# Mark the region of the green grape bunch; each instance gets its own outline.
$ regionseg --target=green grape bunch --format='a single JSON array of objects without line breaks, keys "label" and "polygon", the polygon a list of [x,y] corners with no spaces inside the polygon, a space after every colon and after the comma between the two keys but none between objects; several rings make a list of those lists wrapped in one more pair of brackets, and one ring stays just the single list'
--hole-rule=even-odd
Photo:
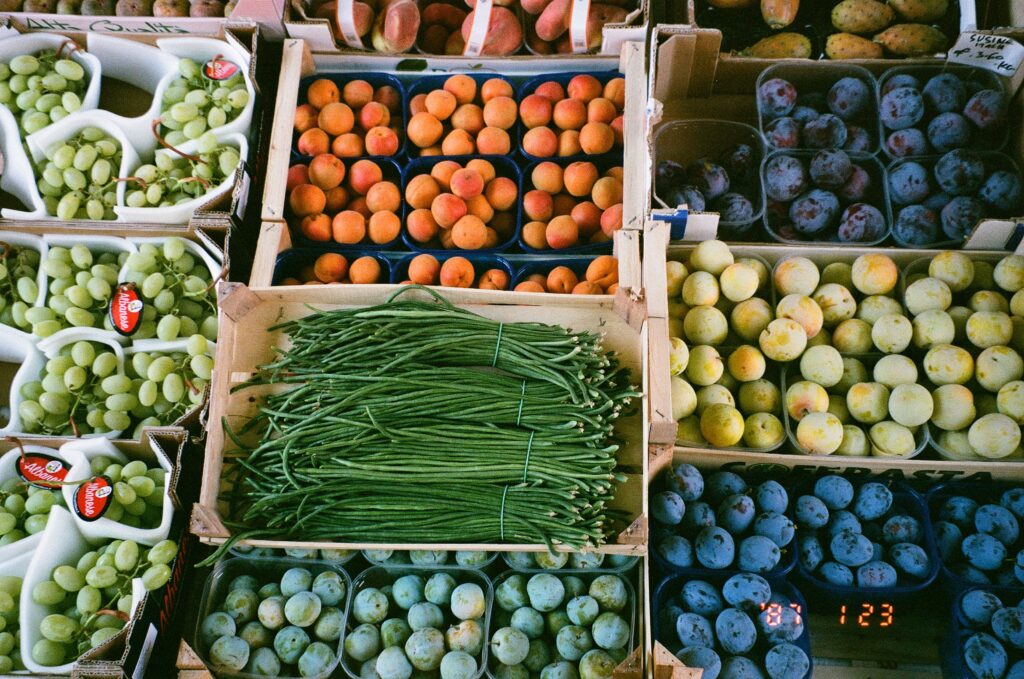
[{"label": "green grape bunch", "polygon": [[[136,285],[144,304],[143,320],[133,335],[134,339],[156,338],[167,341],[199,334],[212,341],[216,339],[217,325],[216,293],[213,287],[213,276],[202,258],[187,251],[184,240],[171,236],[161,244],[142,243],[137,252],[128,256],[125,262],[127,271],[122,275],[122,282]],[[155,309],[155,317],[146,317],[150,309]]]},{"label": "green grape bunch", "polygon": [[118,218],[113,209],[117,202],[116,187],[119,177],[122,156],[120,143],[100,128],[91,126],[83,128],[75,137],[53,144],[45,150],[45,161],[36,163],[37,184],[48,214],[64,221],[76,219],[101,220],[113,220]]},{"label": "green grape bunch", "polygon": [[0,547],[7,545],[43,531],[47,524],[50,511],[53,506],[64,506],[63,497],[59,490],[38,487],[27,483],[20,478],[14,477],[0,483]]},{"label": "green grape bunch", "polygon": [[141,165],[134,173],[134,177],[129,182],[125,201],[128,206],[134,208],[157,207],[168,207],[189,201],[204,195],[221,184],[234,173],[241,160],[238,147],[226,144],[222,145],[211,131],[199,137],[196,155],[181,154],[172,150],[157,151],[153,163]]},{"label": "green grape bunch", "polygon": [[39,291],[37,279],[41,256],[39,251],[30,247],[24,247],[0,242],[0,323],[29,331],[31,325],[25,318],[25,313],[35,303]]},{"label": "green grape bunch", "polygon": [[137,400],[137,405],[130,414],[138,420],[134,434],[136,438],[140,435],[143,427],[169,425],[203,402],[205,389],[211,377],[214,362],[209,353],[210,348],[207,338],[200,334],[194,334],[186,341],[186,351],[169,353],[153,352],[140,352],[133,354],[126,366],[126,373],[132,380],[132,392]]},{"label": "green grape bunch", "polygon": [[21,660],[19,644],[19,602],[23,579],[17,576],[0,576],[0,674],[6,674],[15,671],[26,670]]},{"label": "green grape bunch", "polygon": [[131,411],[137,406],[137,398],[132,392],[132,380],[118,371],[118,361],[110,347],[101,343],[81,340],[62,347],[57,355],[47,361],[39,380],[27,382],[21,388],[22,402],[17,406],[26,433],[68,437],[128,430],[131,425]]},{"label": "green grape bunch", "polygon": [[88,84],[87,74],[81,64],[63,55],[63,47],[55,49],[45,49],[33,55],[27,54],[16,56],[7,63],[0,63],[0,103],[10,109],[17,119],[23,132],[27,134],[35,133],[80,109]]},{"label": "green grape bunch", "polygon": [[133,528],[146,529],[158,528],[163,516],[165,473],[159,466],[150,469],[141,459],[122,464],[107,456],[100,455],[90,460],[90,469],[93,476],[103,475],[109,478],[113,484],[112,500],[102,517]]},{"label": "green grape bunch", "polygon": [[199,138],[208,130],[220,127],[237,118],[249,103],[249,94],[241,68],[227,80],[216,81],[203,75],[201,65],[192,59],[182,58],[178,64],[179,75],[169,85],[163,95],[160,120],[161,132],[168,144],[177,145]]},{"label": "green grape bunch", "polygon": [[[46,275],[49,295],[45,306],[21,309],[17,303],[12,306],[12,317],[17,327],[30,327],[33,334],[40,337],[47,337],[60,330],[70,327],[101,327],[112,329],[107,312],[110,300],[117,285],[119,269],[130,255],[126,252],[94,252],[81,243],[69,248],[51,245],[41,266]],[[157,316],[154,309],[148,314],[151,320]]]},{"label": "green grape bunch", "polygon": [[41,666],[52,667],[72,662],[87,651],[108,641],[124,627],[132,616],[132,580],[140,577],[146,590],[152,592],[164,586],[171,576],[171,565],[179,549],[174,541],[164,540],[147,549],[132,541],[115,540],[85,554],[73,565],[60,565],[53,570],[49,579],[38,583],[31,591],[32,601],[50,611],[39,624],[40,639],[32,645],[31,658]]}]

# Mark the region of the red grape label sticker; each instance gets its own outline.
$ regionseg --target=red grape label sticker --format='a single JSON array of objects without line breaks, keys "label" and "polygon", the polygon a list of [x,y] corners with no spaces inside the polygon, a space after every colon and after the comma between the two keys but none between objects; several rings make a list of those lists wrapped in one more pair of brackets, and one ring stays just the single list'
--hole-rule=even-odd
[{"label": "red grape label sticker", "polygon": [[240,67],[233,62],[214,57],[216,58],[206,63],[203,69],[203,73],[206,78],[215,81],[221,81],[228,80],[240,71]]},{"label": "red grape label sticker", "polygon": [[42,488],[51,489],[58,488],[65,479],[69,470],[62,461],[51,456],[39,453],[26,453],[19,458],[16,464],[17,473],[24,481],[31,485]]},{"label": "red grape label sticker", "polygon": [[112,498],[113,486],[112,478],[105,476],[97,476],[82,484],[76,489],[74,497],[74,510],[81,519],[88,522],[94,521],[102,517],[109,507]]},{"label": "red grape label sticker", "polygon": [[116,331],[124,336],[132,335],[140,323],[144,304],[135,288],[129,285],[119,285],[110,301],[109,314],[111,323]]}]

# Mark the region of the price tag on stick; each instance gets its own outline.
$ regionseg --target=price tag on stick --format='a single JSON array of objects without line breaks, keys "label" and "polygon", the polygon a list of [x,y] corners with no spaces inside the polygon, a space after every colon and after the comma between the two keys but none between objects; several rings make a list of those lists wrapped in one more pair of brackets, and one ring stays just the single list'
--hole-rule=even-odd
[{"label": "price tag on stick", "polygon": [[1003,77],[1013,77],[1024,59],[1024,45],[1008,37],[970,32],[961,33],[955,45],[948,53],[947,58],[949,62],[963,64],[989,70]]},{"label": "price tag on stick", "polygon": [[589,46],[587,26],[590,12],[590,0],[573,0],[570,10],[569,25],[569,31],[571,47],[571,51],[576,54],[589,52]]},{"label": "price tag on stick", "polygon": [[336,7],[336,17],[338,26],[346,43],[351,47],[359,49],[364,49],[365,47],[359,34],[356,28],[354,13],[354,0],[338,0]]},{"label": "price tag on stick", "polygon": [[480,56],[483,50],[486,38],[488,34],[490,25],[490,21],[493,5],[493,0],[477,0],[473,15],[473,20],[468,38],[463,53],[466,56]]}]

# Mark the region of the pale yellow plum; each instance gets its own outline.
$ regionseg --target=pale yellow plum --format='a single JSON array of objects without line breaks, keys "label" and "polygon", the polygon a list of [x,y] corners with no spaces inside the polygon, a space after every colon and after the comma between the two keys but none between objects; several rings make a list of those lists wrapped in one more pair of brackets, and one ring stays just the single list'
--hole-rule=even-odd
[{"label": "pale yellow plum", "polygon": [[832,335],[828,329],[823,327],[814,337],[808,339],[807,347],[818,346],[833,346]]},{"label": "pale yellow plum", "polygon": [[882,357],[876,362],[872,372],[874,381],[882,384],[891,389],[897,385],[917,383],[918,373],[917,367],[913,360],[906,356],[894,354],[890,354]]},{"label": "pale yellow plum", "polygon": [[978,455],[970,445],[968,431],[964,429],[959,431],[942,431],[939,435],[936,442],[939,456],[944,459],[956,461],[977,461],[987,459]]},{"label": "pale yellow plum", "polygon": [[886,420],[873,425],[870,429],[868,434],[871,444],[871,455],[877,457],[907,458],[913,455],[917,446],[913,432],[907,427],[896,422]]},{"label": "pale yellow plum", "polygon": [[1016,255],[1006,256],[996,264],[993,275],[994,281],[999,287],[1008,292],[1014,293],[1024,288],[1024,256]]},{"label": "pale yellow plum", "polygon": [[1005,384],[1024,378],[1024,361],[1016,351],[1006,346],[995,346],[984,349],[977,357],[975,368],[975,379],[985,389],[991,392],[998,392]]},{"label": "pale yellow plum", "polygon": [[934,407],[932,395],[924,386],[912,382],[912,384],[898,384],[891,391],[888,404],[890,417],[896,422],[907,427],[918,427],[928,422],[932,415]]},{"label": "pale yellow plum", "polygon": [[846,392],[847,407],[852,417],[859,422],[870,424],[884,420],[888,413],[889,389],[882,384],[875,382],[863,382],[854,385]]},{"label": "pale yellow plum", "polygon": [[952,343],[960,345],[967,341],[966,328],[967,321],[974,311],[967,307],[963,306],[952,306],[946,311],[954,322],[955,334],[954,339]]},{"label": "pale yellow plum", "polygon": [[912,317],[927,310],[946,310],[952,303],[952,292],[946,283],[936,278],[926,277],[914,282],[905,289],[904,302]]},{"label": "pale yellow plum", "polygon": [[693,344],[707,344],[716,345],[724,342],[728,335],[728,322],[726,316],[719,310],[711,306],[695,306],[689,311],[683,321],[684,331],[687,340]]},{"label": "pale yellow plum", "polygon": [[779,388],[772,382],[763,378],[751,382],[743,383],[738,390],[739,409],[748,415],[761,412],[772,413],[781,413],[781,396]]},{"label": "pale yellow plum", "polygon": [[1024,290],[1018,290],[1012,297],[1010,301],[1010,311],[1013,315],[1024,317]]},{"label": "pale yellow plum", "polygon": [[852,271],[852,267],[849,263],[841,262],[832,262],[824,267],[821,272],[820,285],[831,284],[838,284],[848,289],[853,289]]},{"label": "pale yellow plum", "polygon": [[682,338],[685,334],[683,324],[683,318],[677,317],[668,318],[668,328],[670,337],[677,337]]},{"label": "pale yellow plum", "polygon": [[947,384],[937,388],[932,392],[933,408],[931,423],[942,430],[953,431],[964,429],[970,425],[975,419],[977,414],[974,395],[970,389],[960,384]]},{"label": "pale yellow plum", "polygon": [[734,257],[727,244],[719,240],[708,240],[698,244],[690,255],[690,265],[693,269],[710,273],[717,276],[729,266],[734,263]]},{"label": "pale yellow plum", "polygon": [[687,267],[681,262],[673,260],[666,261],[666,282],[667,294],[670,299],[675,298],[680,296],[683,284],[688,275]]},{"label": "pale yellow plum", "polygon": [[699,345],[691,348],[690,357],[686,371],[686,377],[692,383],[698,386],[706,386],[716,383],[724,372],[724,363],[718,351],[713,347],[706,345]]},{"label": "pale yellow plum", "polygon": [[736,263],[742,263],[752,268],[757,273],[759,282],[758,287],[764,286],[769,282],[770,273],[766,264],[759,259],[751,257],[740,257],[736,259]]},{"label": "pale yellow plum", "polygon": [[833,344],[838,351],[845,354],[861,354],[870,352],[874,348],[871,332],[871,325],[862,320],[854,318],[843,321],[835,329],[832,336]]},{"label": "pale yellow plum", "polygon": [[939,310],[930,310],[917,314],[912,320],[913,332],[913,343],[916,348],[927,348],[939,344],[948,344],[954,342],[956,333],[955,324],[952,317],[945,311]]},{"label": "pale yellow plum", "polygon": [[847,406],[845,397],[837,394],[829,394],[829,408],[826,410],[834,415],[845,425],[850,421],[850,414]]},{"label": "pale yellow plum", "polygon": [[678,427],[676,435],[676,440],[679,444],[701,447],[706,446],[707,442],[701,433],[700,428],[700,420],[696,415],[692,415],[678,422]]},{"label": "pale yellow plum", "polygon": [[731,392],[724,386],[717,384],[713,384],[702,388],[697,391],[697,402],[696,413],[699,417],[709,407],[717,403],[721,403],[732,406],[735,406],[734,398]]},{"label": "pale yellow plum", "polygon": [[802,419],[808,414],[814,412],[824,412],[828,411],[829,398],[828,394],[824,388],[813,382],[804,380],[796,382],[788,387],[785,396],[785,406],[790,418],[798,421]]},{"label": "pale yellow plum", "polygon": [[677,376],[670,377],[672,412],[672,416],[674,420],[678,421],[694,413],[696,409],[697,403],[696,393],[690,384],[682,378]]},{"label": "pale yellow plum", "polygon": [[776,416],[769,413],[755,413],[746,419],[744,427],[743,441],[745,445],[751,448],[762,449],[774,448],[785,439],[785,431],[782,423]]},{"label": "pale yellow plum", "polygon": [[803,378],[827,388],[835,385],[841,380],[843,373],[843,363],[841,353],[834,347],[821,345],[807,348],[800,360],[800,372]]},{"label": "pale yellow plum", "polygon": [[969,300],[968,304],[971,309],[976,312],[983,311],[1009,313],[1010,309],[1008,300],[1002,293],[992,290],[981,290],[974,293]]},{"label": "pale yellow plum", "polygon": [[720,275],[720,285],[722,294],[732,302],[740,302],[750,298],[755,294],[760,284],[757,271],[745,263],[734,263],[726,268]]},{"label": "pale yellow plum", "polygon": [[974,345],[981,348],[985,348],[998,345],[1006,345],[1011,341],[1013,332],[1012,322],[1008,314],[999,311],[978,311],[971,315],[967,321],[966,332],[968,340]]},{"label": "pale yellow plum", "polygon": [[803,326],[791,319],[785,318],[779,318],[770,322],[759,337],[759,346],[766,357],[774,361],[787,362],[796,359],[803,353],[807,343],[807,336]]},{"label": "pale yellow plum", "polygon": [[678,337],[670,337],[670,343],[669,366],[671,375],[679,375],[686,369],[689,358],[689,351],[685,342]]},{"label": "pale yellow plum", "polygon": [[937,385],[964,384],[972,378],[974,371],[974,362],[970,353],[963,349],[952,345],[937,345],[929,349],[925,355],[922,364],[926,375],[931,382]]},{"label": "pale yellow plum", "polygon": [[1024,381],[1017,380],[1005,384],[999,391],[997,395],[997,404],[998,412],[1009,417],[1019,424],[1024,424]]},{"label": "pale yellow plum", "polygon": [[722,372],[721,377],[717,380],[716,384],[720,385],[730,390],[730,392],[734,393],[738,392],[739,387],[741,383],[732,376],[727,369]]},{"label": "pale yellow plum", "polygon": [[891,297],[883,295],[873,295],[864,298],[859,304],[856,318],[863,320],[870,324],[874,324],[877,320],[883,316],[893,314],[902,314],[902,308],[899,302],[895,299]]},{"label": "pale yellow plum", "polygon": [[774,317],[772,310],[768,302],[763,299],[755,297],[741,302],[734,307],[730,315],[731,324],[735,333],[744,340],[750,342],[756,341],[762,332]]},{"label": "pale yellow plum", "polygon": [[700,431],[709,444],[716,447],[728,447],[736,445],[742,438],[744,431],[744,418],[736,408],[725,404],[714,404],[704,411],[700,418]]},{"label": "pale yellow plum", "polygon": [[668,306],[668,318],[677,318],[682,320],[689,311],[690,307],[684,303],[679,298],[669,299]]},{"label": "pale yellow plum", "polygon": [[822,310],[810,296],[791,294],[782,298],[776,306],[776,317],[792,319],[803,327],[807,338],[812,338],[821,330],[824,321]]},{"label": "pale yellow plum", "polygon": [[835,452],[835,455],[854,457],[864,457],[869,455],[870,451],[870,445],[867,437],[863,430],[859,427],[854,425],[844,425],[843,430],[843,439],[839,447]]},{"label": "pale yellow plum", "polygon": [[682,285],[682,301],[691,307],[704,306],[713,306],[718,302],[720,293],[718,280],[712,274],[702,271],[696,271],[688,276]]},{"label": "pale yellow plum", "polygon": [[742,345],[729,354],[727,361],[728,372],[739,382],[747,382],[759,379],[764,375],[766,368],[765,357],[758,348],[750,345]]},{"label": "pale yellow plum", "polygon": [[831,283],[820,286],[814,293],[812,298],[822,311],[825,326],[831,328],[845,320],[853,318],[857,310],[857,303],[849,289],[839,284]]},{"label": "pale yellow plum", "polygon": [[988,262],[982,261],[974,261],[974,276],[969,289],[976,290],[985,290],[995,288],[996,284],[994,278],[994,265]]},{"label": "pale yellow plum", "polygon": [[999,412],[998,407],[998,403],[996,395],[985,391],[980,391],[975,398],[975,403],[978,417],[990,414],[995,414]]},{"label": "pale yellow plum", "polygon": [[1015,452],[1021,441],[1021,433],[1020,426],[1008,416],[996,413],[982,416],[971,425],[968,431],[968,439],[971,446],[978,455],[990,459],[1000,459],[1008,456]]},{"label": "pale yellow plum", "polygon": [[834,391],[844,394],[855,384],[868,381],[869,377],[869,373],[864,365],[859,359],[851,357],[843,357],[843,376],[840,381],[834,387]]},{"label": "pale yellow plum", "polygon": [[801,420],[796,429],[796,435],[797,443],[804,453],[811,454],[829,455],[836,451],[842,443],[844,431],[842,423],[832,413],[822,412],[810,414]]},{"label": "pale yellow plum", "polygon": [[898,269],[894,261],[886,255],[880,254],[866,254],[857,257],[852,266],[852,279],[854,287],[865,295],[881,295],[891,292],[896,286],[898,279]]},{"label": "pale yellow plum", "polygon": [[902,353],[910,344],[913,334],[913,327],[909,319],[902,315],[890,314],[879,318],[872,326],[872,340],[876,348],[884,353]]},{"label": "pale yellow plum", "polygon": [[929,264],[928,272],[931,277],[939,279],[946,283],[953,292],[965,291],[971,284],[974,278],[975,267],[971,259],[966,255],[960,252],[948,250],[940,253],[934,257]]},{"label": "pale yellow plum", "polygon": [[819,285],[820,275],[817,266],[810,260],[804,257],[789,257],[777,263],[773,272],[773,278],[777,292],[781,296],[796,294],[810,296]]}]

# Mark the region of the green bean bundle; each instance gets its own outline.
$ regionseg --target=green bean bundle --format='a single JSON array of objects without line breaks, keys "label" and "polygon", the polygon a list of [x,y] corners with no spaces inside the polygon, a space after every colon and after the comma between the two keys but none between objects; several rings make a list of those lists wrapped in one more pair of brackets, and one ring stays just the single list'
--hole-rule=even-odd
[{"label": "green bean bundle", "polygon": [[367,308],[319,312],[271,328],[287,334],[290,346],[242,387],[286,385],[259,398],[259,413],[238,432],[225,429],[235,442],[232,489],[225,492],[233,522],[251,529],[244,537],[271,536],[342,542],[546,543],[582,548],[602,545],[619,529],[621,516],[609,507],[622,476],[618,471],[614,424],[638,394],[615,355],[603,352],[600,335],[537,323],[500,323],[454,307],[438,296],[441,303],[401,300]]}]

